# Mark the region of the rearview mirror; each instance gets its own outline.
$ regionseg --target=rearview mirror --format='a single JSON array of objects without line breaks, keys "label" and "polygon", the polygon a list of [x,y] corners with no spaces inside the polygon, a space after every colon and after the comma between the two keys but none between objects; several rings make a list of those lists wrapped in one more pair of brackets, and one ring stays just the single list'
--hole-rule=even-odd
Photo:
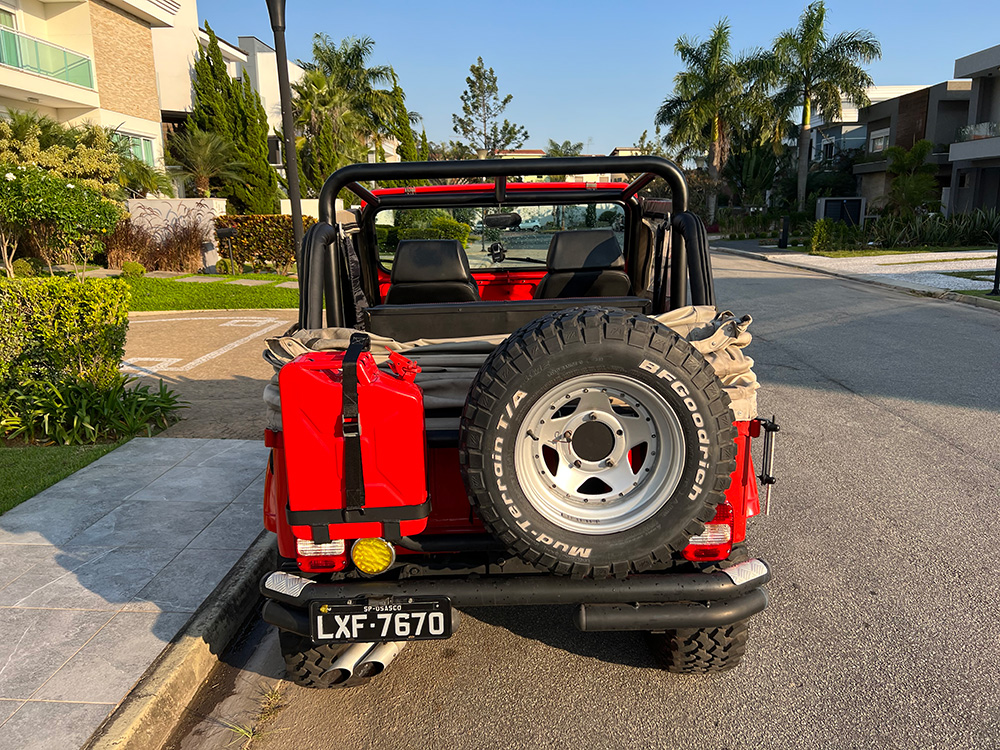
[{"label": "rearview mirror", "polygon": [[483,222],[486,227],[495,228],[506,229],[519,226],[521,222],[521,216],[517,213],[499,213],[497,214],[488,214],[483,217]]}]

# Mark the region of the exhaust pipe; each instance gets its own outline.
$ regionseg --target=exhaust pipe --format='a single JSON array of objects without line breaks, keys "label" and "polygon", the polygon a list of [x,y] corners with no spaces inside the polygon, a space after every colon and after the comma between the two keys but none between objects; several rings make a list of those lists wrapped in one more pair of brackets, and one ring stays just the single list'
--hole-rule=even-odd
[{"label": "exhaust pipe", "polygon": [[403,649],[408,642],[391,641],[378,644],[365,655],[362,661],[355,667],[355,674],[361,678],[369,678],[381,674]]},{"label": "exhaust pipe", "polygon": [[329,686],[341,685],[349,680],[355,673],[360,662],[377,646],[373,642],[362,642],[350,645],[321,676]]}]

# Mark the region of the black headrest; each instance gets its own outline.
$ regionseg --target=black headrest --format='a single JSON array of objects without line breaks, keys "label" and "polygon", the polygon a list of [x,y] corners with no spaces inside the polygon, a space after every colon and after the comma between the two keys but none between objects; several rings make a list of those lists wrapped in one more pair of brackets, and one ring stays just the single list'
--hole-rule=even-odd
[{"label": "black headrest", "polygon": [[548,250],[546,263],[548,271],[572,271],[586,269],[614,269],[624,268],[624,258],[618,243],[611,229],[593,229],[587,230],[558,232],[553,235]]},{"label": "black headrest", "polygon": [[391,283],[470,281],[472,277],[466,253],[458,240],[401,240],[398,244],[391,272]]}]

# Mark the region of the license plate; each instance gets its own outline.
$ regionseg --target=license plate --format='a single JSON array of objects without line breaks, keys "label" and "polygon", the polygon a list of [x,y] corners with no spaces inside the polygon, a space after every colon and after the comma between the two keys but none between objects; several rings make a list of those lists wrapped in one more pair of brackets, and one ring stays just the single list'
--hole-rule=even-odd
[{"label": "license plate", "polygon": [[350,604],[339,602],[313,602],[310,606],[314,640],[339,643],[445,639],[451,636],[452,618],[450,600],[446,598],[432,598],[412,599],[408,598],[398,600],[356,601]]}]

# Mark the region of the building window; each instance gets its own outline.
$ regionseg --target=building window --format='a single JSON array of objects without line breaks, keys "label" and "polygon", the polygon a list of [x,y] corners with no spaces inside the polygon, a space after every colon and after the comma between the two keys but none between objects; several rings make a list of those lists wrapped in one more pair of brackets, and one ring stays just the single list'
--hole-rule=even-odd
[{"label": "building window", "polygon": [[134,158],[150,166],[154,166],[153,141],[149,138],[122,133],[116,133],[114,137],[118,141],[127,145],[133,157]]},{"label": "building window", "polygon": [[889,128],[884,129],[872,132],[869,141],[869,153],[879,153],[885,150],[889,145]]},{"label": "building window", "polygon": [[970,187],[971,183],[971,172],[960,172],[958,179],[958,188],[966,188]]},{"label": "building window", "polygon": [[834,142],[825,142],[822,146],[822,156],[824,160],[832,160],[834,156]]}]

